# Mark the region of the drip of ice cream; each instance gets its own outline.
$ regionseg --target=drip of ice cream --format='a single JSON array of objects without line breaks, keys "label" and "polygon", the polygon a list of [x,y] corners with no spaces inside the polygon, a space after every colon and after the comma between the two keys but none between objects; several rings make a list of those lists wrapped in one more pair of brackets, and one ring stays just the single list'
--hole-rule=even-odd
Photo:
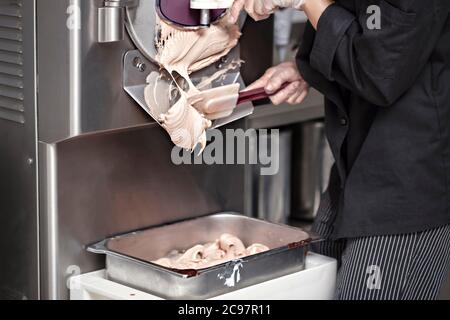
[{"label": "drip of ice cream", "polygon": [[[193,72],[200,70],[217,61],[235,47],[241,34],[237,25],[229,23],[226,17],[218,23],[204,29],[196,30],[179,29],[160,20],[157,24],[158,38],[156,42],[157,53],[156,59],[160,66],[168,72],[178,87],[180,99],[164,114],[159,119],[163,126],[167,131],[176,145],[183,148],[193,150],[199,142],[204,149],[206,142],[206,131],[212,124],[202,112],[196,109],[189,101],[190,96],[199,94],[200,90],[195,87],[189,76]],[[148,85],[145,91],[145,99],[150,109],[155,110],[160,109],[155,98],[157,81],[153,78],[148,80]],[[179,79],[175,79],[175,75],[184,79],[187,84],[186,88],[178,86]]]},{"label": "drip of ice cream", "polygon": [[168,132],[174,144],[182,148],[189,149],[193,149],[200,142],[203,151],[206,145],[206,135],[205,130],[211,126],[211,121],[203,117],[192,105],[188,104],[186,94],[183,92],[178,100],[173,107],[171,107],[167,113],[160,116],[160,120],[164,129]]},{"label": "drip of ice cream", "polygon": [[200,269],[213,266],[232,260],[264,252],[270,250],[267,246],[260,244],[253,244],[246,248],[239,238],[230,234],[224,234],[218,239],[213,242],[202,245],[197,245],[189,249],[182,253],[175,250],[170,252],[168,255],[153,262],[162,266],[180,270],[187,269]]}]

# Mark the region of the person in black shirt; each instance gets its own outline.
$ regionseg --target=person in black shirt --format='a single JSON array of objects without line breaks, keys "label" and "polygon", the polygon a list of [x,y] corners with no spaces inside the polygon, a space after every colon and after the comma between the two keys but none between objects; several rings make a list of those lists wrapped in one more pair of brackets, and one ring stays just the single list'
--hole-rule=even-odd
[{"label": "person in black shirt", "polygon": [[297,0],[236,0],[230,13],[233,21],[243,7],[256,20],[265,18],[278,8],[289,7],[305,11],[309,21],[295,62],[287,62],[269,69],[264,76],[248,88],[264,87],[268,93],[275,92],[285,81],[291,84],[271,98],[274,103],[302,103],[309,85],[324,93],[326,133],[336,161],[331,173],[330,184],[322,199],[314,228],[327,240],[316,248],[319,252],[336,257],[340,263],[336,294],[336,299],[435,299],[448,272],[450,261],[450,1],[445,0]]}]

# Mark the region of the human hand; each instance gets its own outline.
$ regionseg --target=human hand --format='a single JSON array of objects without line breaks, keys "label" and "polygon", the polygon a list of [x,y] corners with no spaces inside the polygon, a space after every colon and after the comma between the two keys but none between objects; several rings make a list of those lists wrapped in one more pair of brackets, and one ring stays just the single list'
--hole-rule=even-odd
[{"label": "human hand", "polygon": [[[293,105],[302,103],[306,97],[309,91],[309,86],[302,77],[295,63],[296,62],[285,62],[277,66],[268,69],[262,77],[246,88],[248,90],[264,87],[268,94],[277,93],[269,97],[274,105],[278,105],[286,102]],[[290,83],[285,88],[277,92],[280,88],[286,83]]]},{"label": "human hand", "polygon": [[301,11],[306,0],[235,0],[230,12],[231,12],[230,17],[232,23],[236,23],[238,19],[240,11],[244,9],[253,19],[257,21],[265,19],[269,17],[276,9],[281,8],[293,8]]}]

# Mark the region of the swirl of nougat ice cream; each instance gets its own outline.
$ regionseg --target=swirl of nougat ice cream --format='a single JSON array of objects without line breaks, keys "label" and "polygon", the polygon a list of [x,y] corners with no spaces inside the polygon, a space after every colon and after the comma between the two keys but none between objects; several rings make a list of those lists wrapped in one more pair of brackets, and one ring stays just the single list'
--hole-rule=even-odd
[{"label": "swirl of nougat ice cream", "polygon": [[199,263],[201,263],[204,255],[204,246],[202,245],[197,245],[185,252],[182,256],[178,258],[174,264],[178,269],[192,269],[196,268]]},{"label": "swirl of nougat ice cream", "polygon": [[[156,42],[157,54],[155,58],[162,68],[166,69],[172,77],[176,71],[189,84],[187,89],[178,88],[181,97],[179,101],[172,106],[167,113],[160,116],[163,126],[167,131],[175,145],[192,151],[199,142],[204,149],[206,142],[206,130],[213,124],[189,103],[189,97],[200,92],[193,84],[189,76],[193,72],[197,71],[217,61],[235,47],[241,34],[237,25],[228,23],[229,19],[225,18],[208,28],[196,30],[179,29],[160,20],[157,22],[158,36]],[[152,90],[145,89],[146,101],[150,109],[158,109],[158,106],[149,105],[154,99],[148,98]]]},{"label": "swirl of nougat ice cream", "polygon": [[169,134],[174,144],[182,148],[191,150],[199,143],[203,151],[206,145],[206,129],[211,127],[211,122],[198,113],[195,108],[188,104],[185,94],[182,94],[180,98],[173,107],[171,107],[167,113],[160,116],[160,121],[163,127]]},{"label": "swirl of nougat ice cream", "polygon": [[226,256],[231,258],[243,256],[245,254],[246,250],[245,246],[244,245],[240,239],[230,234],[222,234],[219,240],[220,246],[226,253],[228,255]]},{"label": "swirl of nougat ice cream", "polygon": [[204,258],[208,260],[219,260],[225,258],[226,254],[226,253],[220,246],[219,240],[215,240],[217,241],[211,243],[205,244],[204,249]]},{"label": "swirl of nougat ice cream", "polygon": [[264,252],[270,249],[266,246],[258,243],[253,244],[246,248],[239,238],[230,234],[224,234],[213,242],[202,245],[197,245],[187,250],[183,253],[173,251],[167,256],[153,262],[159,265],[175,269],[199,269],[211,267],[231,260]]},{"label": "swirl of nougat ice cream", "polygon": [[[241,35],[238,25],[228,23],[227,16],[218,23],[210,26],[210,27],[197,30],[189,30],[177,28],[162,21],[157,24],[159,38],[156,44],[157,50],[156,59],[161,66],[171,73],[175,71],[189,81],[189,74],[202,69],[212,64],[228,53],[232,48],[236,46]],[[191,89],[196,90],[191,81]]]}]

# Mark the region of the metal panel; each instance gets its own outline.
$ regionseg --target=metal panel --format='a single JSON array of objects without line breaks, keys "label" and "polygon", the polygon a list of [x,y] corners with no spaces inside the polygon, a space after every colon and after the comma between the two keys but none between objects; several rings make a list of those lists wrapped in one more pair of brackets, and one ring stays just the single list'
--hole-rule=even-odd
[{"label": "metal panel", "polygon": [[0,265],[0,298],[19,299],[39,299],[38,229],[37,218],[36,135],[36,83],[35,60],[35,0],[0,0],[0,228],[0,251],[2,255],[2,261]]},{"label": "metal panel", "polygon": [[[85,134],[102,131],[114,130],[154,123],[151,117],[136,104],[123,89],[123,60],[125,53],[137,49],[126,32],[124,40],[110,43],[98,43],[98,9],[104,5],[104,0],[38,0],[38,54],[39,76],[39,140],[46,143],[56,143],[63,140]],[[216,72],[217,65],[212,65],[210,73]],[[152,24],[148,29],[155,28]]]},{"label": "metal panel", "polygon": [[[122,89],[123,57],[126,52],[136,49],[127,34],[123,41],[98,44],[98,8],[103,5],[103,0],[38,0],[37,4],[37,64],[39,72],[39,93],[38,97],[39,115],[39,188],[41,269],[41,298],[68,298],[67,275],[95,270],[104,266],[104,261],[86,252],[85,245],[118,233],[204,214],[225,211],[243,212],[245,166],[221,165],[215,166],[193,165],[174,166],[170,158],[172,144],[163,129],[153,123],[151,119]],[[13,52],[20,48],[13,39],[18,35],[4,32],[0,27],[0,34],[11,38],[1,44]],[[8,100],[9,109],[20,109],[20,105]],[[5,60],[14,61],[18,56],[2,55]],[[30,110],[25,102],[26,128]],[[10,82],[10,78],[0,80]]]},{"label": "metal panel", "polygon": [[0,4],[0,119],[7,120],[23,124],[25,121],[23,103],[24,98],[23,87],[23,78],[24,76],[23,69],[23,5],[22,0],[8,1],[3,0]]},{"label": "metal panel", "polygon": [[101,44],[97,42],[98,8],[104,5],[102,0],[39,0],[37,4],[38,16],[37,20],[38,32],[39,98],[39,140],[48,143],[54,143],[72,137],[87,133],[106,130],[123,128],[146,124],[152,122],[151,118],[143,112],[125,92],[122,87],[122,69],[123,57],[126,52],[135,48],[128,36],[123,41],[112,43]]},{"label": "metal panel", "polygon": [[172,143],[168,139],[165,131],[156,124],[151,124],[140,128],[79,137],[61,142],[54,145],[40,143],[40,174],[41,190],[40,199],[42,236],[41,240],[42,268],[43,275],[42,290],[43,298],[60,299],[69,297],[66,282],[68,275],[80,272],[84,273],[104,268],[104,259],[86,252],[85,246],[112,235],[205,214],[226,211],[242,212],[243,204],[244,166],[234,165],[174,165],[171,160]]},{"label": "metal panel", "polygon": [[40,227],[39,231],[40,235],[40,279],[42,284],[40,294],[44,299],[57,298],[57,268],[58,258],[57,251],[58,247],[57,238],[58,227],[57,220],[57,186],[57,165],[56,146],[52,144],[47,144],[39,143],[39,164],[38,168],[39,174],[39,194],[41,198],[39,202],[40,222]]}]

